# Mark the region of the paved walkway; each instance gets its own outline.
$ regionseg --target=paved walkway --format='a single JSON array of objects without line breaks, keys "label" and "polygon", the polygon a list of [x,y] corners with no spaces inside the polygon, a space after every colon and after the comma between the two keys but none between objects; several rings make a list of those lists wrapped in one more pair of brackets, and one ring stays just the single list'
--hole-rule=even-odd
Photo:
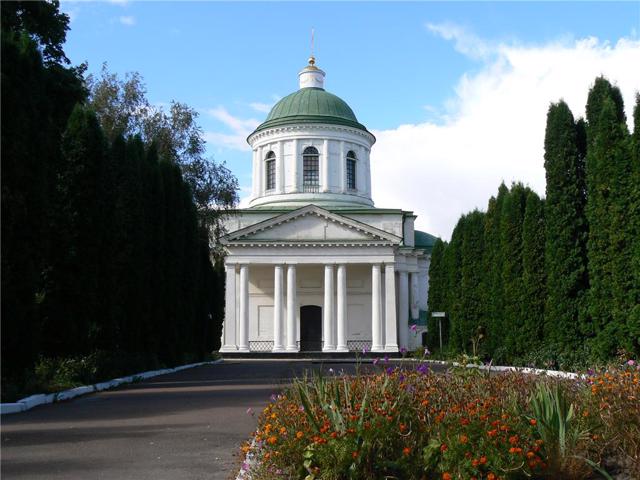
[{"label": "paved walkway", "polygon": [[[225,480],[233,477],[239,466],[236,454],[239,445],[249,437],[258,420],[245,412],[249,408],[259,412],[283,383],[307,369],[321,366],[308,362],[231,362],[196,368],[158,377],[115,390],[90,395],[67,402],[42,406],[26,412],[2,417],[1,448],[1,475],[3,480],[20,479],[134,479],[139,480],[216,479]],[[354,365],[334,365],[325,364],[324,368],[352,370]]]}]

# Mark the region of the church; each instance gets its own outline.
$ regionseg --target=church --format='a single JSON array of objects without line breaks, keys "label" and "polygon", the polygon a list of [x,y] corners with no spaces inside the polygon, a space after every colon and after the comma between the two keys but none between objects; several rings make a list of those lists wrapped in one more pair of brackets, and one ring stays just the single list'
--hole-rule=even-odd
[{"label": "church", "polygon": [[362,351],[396,353],[421,347],[426,326],[429,262],[435,236],[414,229],[415,215],[409,210],[375,207],[372,199],[370,153],[376,139],[357,118],[347,103],[324,89],[325,72],[316,66],[313,55],[299,75],[299,89],[276,103],[266,118],[247,139],[252,151],[252,193],[248,207],[231,212],[225,221],[226,233],[221,240],[226,252],[225,264],[226,274],[225,313],[220,352],[225,356],[249,356],[253,354],[285,356],[304,352],[331,355]]}]

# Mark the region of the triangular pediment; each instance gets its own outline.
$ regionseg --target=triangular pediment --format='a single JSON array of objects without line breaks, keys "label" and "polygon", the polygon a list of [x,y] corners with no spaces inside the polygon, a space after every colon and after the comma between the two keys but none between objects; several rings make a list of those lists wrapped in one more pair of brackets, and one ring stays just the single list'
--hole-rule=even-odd
[{"label": "triangular pediment", "polygon": [[224,238],[225,243],[298,242],[311,242],[372,243],[399,244],[402,238],[371,226],[329,211],[315,205],[309,205],[227,234]]}]

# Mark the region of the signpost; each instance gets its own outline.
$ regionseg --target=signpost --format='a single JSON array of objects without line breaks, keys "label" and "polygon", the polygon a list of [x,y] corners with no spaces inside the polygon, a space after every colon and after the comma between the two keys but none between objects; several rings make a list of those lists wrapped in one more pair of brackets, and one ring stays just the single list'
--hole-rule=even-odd
[{"label": "signpost", "polygon": [[432,317],[434,318],[438,318],[439,322],[439,339],[440,351],[442,351],[442,318],[446,318],[446,313],[444,312],[432,312]]}]

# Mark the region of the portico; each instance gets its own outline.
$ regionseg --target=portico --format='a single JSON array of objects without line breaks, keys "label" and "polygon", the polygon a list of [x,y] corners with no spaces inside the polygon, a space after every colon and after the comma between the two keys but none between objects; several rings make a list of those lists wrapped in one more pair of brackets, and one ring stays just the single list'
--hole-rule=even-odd
[{"label": "portico", "polygon": [[226,222],[227,233],[221,240],[226,252],[226,305],[221,352],[289,354],[312,351],[322,354],[335,354],[362,350],[393,353],[420,345],[420,328],[410,326],[426,314],[429,254],[434,238],[422,232],[414,232],[415,215],[406,210],[374,208],[371,196],[371,174],[369,154],[375,138],[357,119],[345,102],[324,90],[324,72],[315,66],[315,59],[311,58],[308,66],[299,74],[301,89],[276,103],[265,122],[247,139],[253,150],[253,187],[249,207],[230,214]]}]

